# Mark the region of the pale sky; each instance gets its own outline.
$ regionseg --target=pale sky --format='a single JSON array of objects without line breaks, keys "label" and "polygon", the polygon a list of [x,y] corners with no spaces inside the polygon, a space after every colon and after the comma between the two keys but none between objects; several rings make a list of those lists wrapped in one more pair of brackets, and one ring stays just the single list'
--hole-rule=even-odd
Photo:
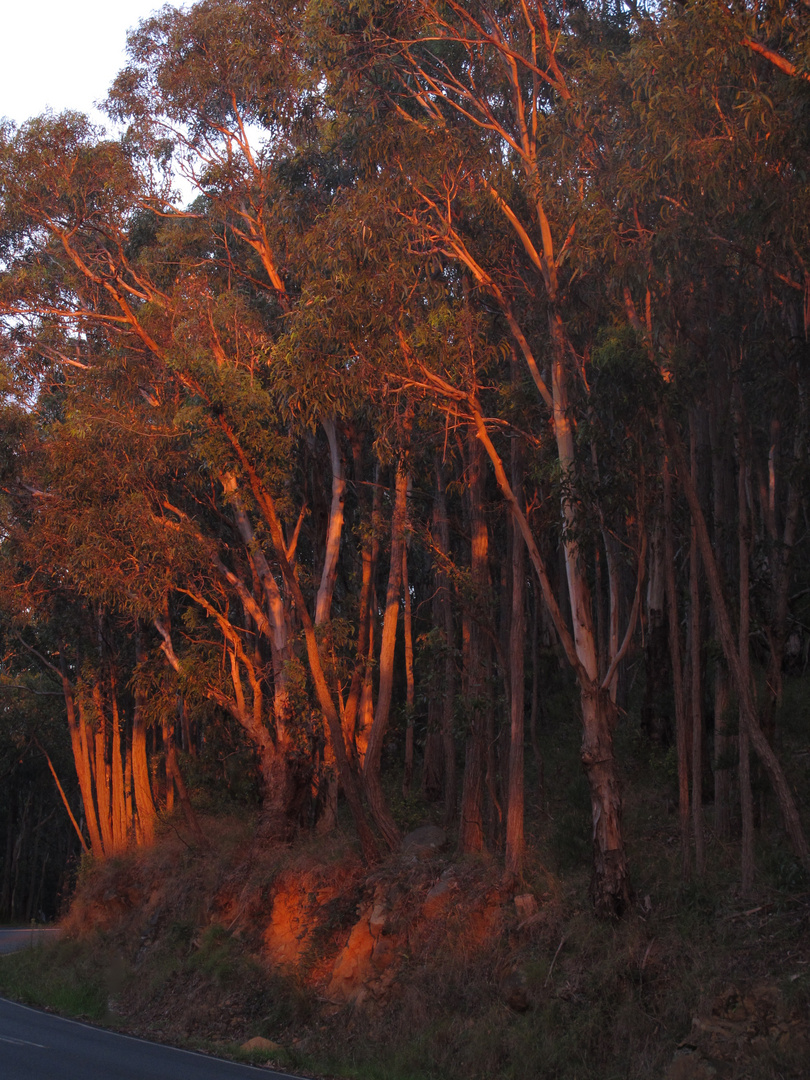
[{"label": "pale sky", "polygon": [[103,101],[115,76],[125,62],[126,32],[163,5],[161,0],[0,0],[0,115],[19,123],[50,108],[57,113],[69,108],[88,113],[95,123],[111,124],[93,108],[93,103]]}]

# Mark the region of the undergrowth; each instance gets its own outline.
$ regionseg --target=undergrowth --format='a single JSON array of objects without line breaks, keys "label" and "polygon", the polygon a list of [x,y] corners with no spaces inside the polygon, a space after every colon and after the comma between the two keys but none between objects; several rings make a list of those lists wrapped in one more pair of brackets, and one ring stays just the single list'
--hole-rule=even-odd
[{"label": "undergrowth", "polygon": [[[664,1076],[695,1015],[727,987],[773,986],[792,1016],[810,1017],[810,883],[783,841],[773,807],[763,804],[754,895],[739,896],[737,843],[721,841],[713,834],[710,804],[706,809],[707,871],[700,880],[682,878],[672,757],[666,750],[646,744],[631,713],[622,720],[616,738],[627,784],[625,817],[635,890],[634,906],[620,923],[596,922],[588,907],[588,795],[578,765],[578,734],[567,713],[572,703],[562,695],[551,703],[539,734],[546,790],[538,796],[534,760],[527,755],[530,847],[518,893],[532,893],[538,904],[537,916],[522,920],[502,882],[498,856],[458,859],[450,851],[424,866],[392,859],[368,875],[349,836],[308,837],[292,848],[257,849],[249,817],[204,819],[211,846],[199,849],[175,827],[151,850],[82,870],[63,941],[0,960],[0,992],[10,997],[142,1034],[263,1064],[269,1051],[242,1048],[257,1035],[280,1045],[271,1058],[284,1068],[368,1080],[641,1080]],[[398,932],[403,934],[395,980],[382,997],[361,1004],[336,1004],[328,994],[329,967],[374,889],[399,898]],[[269,963],[265,937],[278,888],[292,879],[311,900],[324,887],[332,890],[315,912],[299,965],[280,968]],[[736,1076],[771,1080],[803,1076],[802,1063],[770,1049]],[[420,922],[419,907],[429,885],[452,872],[455,901],[440,918]],[[417,792],[395,804],[403,829],[431,820],[432,810]],[[807,756],[785,756],[798,791],[807,780]],[[494,912],[491,931],[472,934],[474,912]],[[784,737],[798,730],[793,696]]]}]

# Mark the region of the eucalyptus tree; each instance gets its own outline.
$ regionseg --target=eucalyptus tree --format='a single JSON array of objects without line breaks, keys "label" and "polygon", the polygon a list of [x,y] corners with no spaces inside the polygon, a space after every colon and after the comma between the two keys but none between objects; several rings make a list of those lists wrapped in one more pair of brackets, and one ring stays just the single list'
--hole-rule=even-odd
[{"label": "eucalyptus tree", "polygon": [[[169,10],[142,26],[131,40],[132,66],[120,76],[109,101],[113,113],[132,122],[123,145],[99,141],[83,120],[70,116],[33,122],[5,141],[4,194],[11,259],[5,281],[7,317],[29,324],[31,350],[51,363],[72,364],[72,381],[95,367],[128,372],[117,406],[132,411],[131,392],[140,415],[154,410],[149,424],[176,426],[186,455],[208,479],[205,495],[176,471],[173,491],[157,486],[142,499],[142,521],[164,567],[137,613],[155,624],[169,663],[182,675],[183,664],[163,614],[167,593],[179,593],[195,603],[220,629],[230,661],[231,692],[212,684],[209,693],[237,719],[258,750],[271,813],[279,825],[295,814],[311,765],[297,743],[289,684],[299,624],[319,705],[328,722],[328,738],[367,853],[374,855],[329,678],[318,624],[327,628],[341,539],[345,482],[338,420],[352,412],[345,370],[324,358],[314,380],[281,345],[293,326],[307,267],[294,265],[301,233],[329,198],[331,177],[311,176],[291,155],[297,137],[305,143],[315,125],[317,97],[295,55],[295,7],[270,13],[260,5],[203,3],[186,13]],[[293,435],[320,423],[327,437],[332,478],[330,509],[323,551],[314,615],[310,615],[295,563],[307,506],[297,490]],[[173,206],[156,178],[163,154],[176,154],[201,196],[186,212]],[[393,569],[385,670],[391,669],[399,586]],[[377,761],[390,702],[383,693],[369,761]],[[368,769],[367,785],[379,819],[386,812],[374,784],[379,762]],[[57,351],[42,353],[42,318],[55,329]],[[242,644],[245,628],[263,643],[254,657]],[[137,547],[142,541],[123,523],[121,549]],[[223,517],[239,537],[240,556],[222,533]],[[49,270],[35,281],[22,268],[48,262]],[[272,690],[273,723],[264,723],[266,688]],[[402,543],[402,493],[395,532]]]},{"label": "eucalyptus tree", "polygon": [[583,728],[582,761],[590,783],[594,834],[594,901],[600,912],[620,913],[629,902],[630,890],[621,821],[621,797],[612,741],[615,707],[611,690],[618,667],[632,637],[644,564],[643,531],[637,537],[638,588],[627,627],[610,635],[606,656],[599,656],[591,587],[582,542],[586,513],[582,490],[583,448],[578,444],[576,409],[589,392],[583,357],[590,343],[582,338],[574,284],[583,267],[578,240],[583,221],[593,212],[602,148],[587,121],[588,105],[581,76],[594,51],[621,47],[621,27],[608,27],[586,10],[567,20],[547,5],[462,3],[436,4],[429,0],[406,5],[369,5],[344,20],[338,7],[321,4],[323,34],[343,66],[333,76],[350,100],[354,94],[409,130],[409,140],[420,144],[425,168],[412,153],[403,169],[411,187],[408,212],[417,242],[456,263],[482,301],[497,308],[505,330],[532,379],[551,426],[561,486],[561,526],[573,633],[555,595],[549,572],[491,435],[475,381],[458,383],[414,356],[422,381],[462,411],[489,458],[501,490],[525,542],[559,638],[579,682]]},{"label": "eucalyptus tree", "polygon": [[[113,366],[135,379],[114,389],[119,399],[133,392],[142,416],[145,403],[157,416],[143,421],[148,430],[159,415],[187,431],[186,452],[194,455],[222,489],[213,500],[220,512],[227,505],[241,542],[270,602],[268,617],[240,575],[216,556],[220,538],[205,535],[189,513],[188,498],[178,506],[169,490],[149,491],[143,500],[130,499],[159,552],[167,546],[167,529],[196,543],[195,562],[206,567],[202,578],[216,590],[232,589],[276,654],[271,684],[276,702],[272,730],[265,727],[263,680],[225,609],[187,578],[176,583],[216,621],[229,646],[234,691],[221,704],[231,708],[258,750],[267,787],[268,811],[282,819],[289,816],[307,780],[294,777],[299,757],[285,702],[289,633],[278,652],[278,624],[289,632],[290,616],[259,548],[251,549],[255,527],[249,522],[245,496],[234,482],[238,469],[250,475],[250,494],[269,514],[290,581],[295,534],[284,538],[268,480],[284,459],[279,450],[286,437],[267,413],[267,394],[251,376],[265,332],[257,315],[233,292],[214,306],[209,233],[201,246],[197,219],[170,222],[157,243],[148,241],[150,215],[139,209],[136,178],[126,155],[115,144],[96,143],[85,122],[70,116],[31,123],[4,144],[4,221],[9,254],[4,282],[4,311],[14,334],[29,327],[28,351],[46,362],[69,366],[73,382],[96,367],[111,373]],[[123,534],[133,570],[142,569],[132,550],[149,546],[129,522],[119,520],[99,550],[99,559],[114,563],[109,543]],[[164,610],[152,594],[153,609],[138,613],[154,620]],[[103,587],[127,587],[125,570]],[[160,592],[172,575],[165,573],[151,592]],[[166,655],[178,662],[171,641],[166,638]],[[127,487],[129,467],[118,475],[122,487]],[[234,358],[229,364],[224,349],[234,346]],[[241,684],[245,677],[251,683],[247,699]]]},{"label": "eucalyptus tree", "polygon": [[[624,228],[622,281],[626,316],[665,379],[661,431],[688,503],[713,608],[714,629],[740,703],[740,767],[743,801],[743,883],[751,888],[753,810],[746,780],[749,740],[771,781],[794,851],[805,864],[809,855],[790,785],[760,722],[751,664],[754,618],[766,629],[768,679],[777,695],[781,676],[781,645],[787,613],[786,572],[795,543],[807,420],[801,358],[806,346],[807,231],[806,140],[802,128],[809,95],[801,71],[806,49],[806,20],[798,5],[742,5],[734,11],[709,1],[646,23],[616,72],[622,91],[613,97],[622,106],[603,111],[601,123],[614,150],[604,179]],[[705,416],[712,432],[714,521],[710,512],[709,487],[690,466],[678,425],[688,409],[693,432]],[[769,602],[758,607],[761,589],[752,584],[764,575],[769,582]]]}]

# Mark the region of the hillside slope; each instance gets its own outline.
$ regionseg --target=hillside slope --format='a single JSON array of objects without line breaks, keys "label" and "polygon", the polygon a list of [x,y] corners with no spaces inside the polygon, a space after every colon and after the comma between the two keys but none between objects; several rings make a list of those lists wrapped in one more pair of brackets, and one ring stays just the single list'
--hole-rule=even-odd
[{"label": "hillside slope", "polygon": [[802,1077],[810,1054],[810,896],[764,884],[756,903],[719,902],[718,881],[687,888],[665,885],[658,865],[658,886],[639,895],[634,911],[621,924],[599,923],[583,907],[584,879],[575,875],[564,880],[541,866],[538,853],[520,886],[504,884],[494,862],[455,858],[435,826],[414,832],[399,855],[368,871],[351,842],[339,834],[287,848],[257,849],[248,819],[206,819],[209,848],[196,846],[177,829],[167,830],[154,848],[85,869],[64,922],[65,939],[46,951],[3,960],[0,971],[3,992],[147,1036],[322,1075],[392,1078],[666,1077],[670,1080],[704,1080],[709,1077]]}]

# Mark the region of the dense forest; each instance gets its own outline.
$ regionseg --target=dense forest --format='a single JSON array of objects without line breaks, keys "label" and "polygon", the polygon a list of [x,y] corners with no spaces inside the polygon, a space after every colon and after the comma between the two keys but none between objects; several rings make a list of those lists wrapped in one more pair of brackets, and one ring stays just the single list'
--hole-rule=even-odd
[{"label": "dense forest", "polygon": [[781,722],[784,680],[805,672],[810,638],[807,493],[810,296],[810,15],[807,0],[689,0],[688,4],[582,0],[204,0],[185,10],[166,7],[129,35],[129,60],[106,100],[115,139],[73,112],[0,126],[0,860],[4,858],[0,918],[52,915],[81,852],[98,861],[151,841],[172,813],[203,843],[200,806],[229,800],[256,808],[256,838],[265,845],[350,828],[368,865],[400,847],[410,798],[429,804],[465,854],[491,852],[509,879],[520,880],[526,848],[525,805],[541,805],[552,785],[539,741],[552,693],[565,689],[590,799],[591,905],[600,916],[621,917],[634,896],[622,812],[628,789],[614,737],[627,724],[671,762],[684,879],[705,873],[707,833],[735,846],[742,895],[754,887],[757,830],[777,820],[796,863],[808,868],[807,797],[786,775]]}]

